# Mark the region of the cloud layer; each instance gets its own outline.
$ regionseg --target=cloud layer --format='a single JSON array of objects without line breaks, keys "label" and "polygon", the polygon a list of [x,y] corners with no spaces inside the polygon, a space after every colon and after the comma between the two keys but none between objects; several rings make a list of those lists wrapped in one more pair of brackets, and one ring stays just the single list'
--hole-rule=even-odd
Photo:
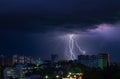
[{"label": "cloud layer", "polygon": [[96,25],[104,23],[114,23],[120,20],[120,1],[118,0],[74,0],[65,0],[34,0],[36,1],[28,0],[9,0],[3,0],[1,1],[0,2],[1,5],[0,10],[0,29],[5,30],[25,31],[28,32],[47,32],[59,30],[62,31],[83,30],[96,28]]}]

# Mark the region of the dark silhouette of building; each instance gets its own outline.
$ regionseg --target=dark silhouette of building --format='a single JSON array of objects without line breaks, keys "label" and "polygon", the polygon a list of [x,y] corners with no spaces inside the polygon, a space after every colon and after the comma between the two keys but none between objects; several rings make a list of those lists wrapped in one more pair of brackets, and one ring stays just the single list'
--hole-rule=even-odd
[{"label": "dark silhouette of building", "polygon": [[5,56],[4,55],[0,55],[0,66],[4,66],[5,64]]},{"label": "dark silhouette of building", "polygon": [[102,69],[106,67],[110,66],[110,55],[106,53],[100,53],[98,56],[98,67],[100,67]]},{"label": "dark silhouette of building", "polygon": [[78,63],[80,63],[89,67],[97,67],[97,56],[95,55],[78,55]]},{"label": "dark silhouette of building", "polygon": [[0,55],[0,66],[12,66],[12,58],[10,57],[8,57],[4,55]]},{"label": "dark silhouette of building", "polygon": [[51,61],[53,62],[57,62],[58,60],[58,55],[56,54],[52,54],[51,57]]}]

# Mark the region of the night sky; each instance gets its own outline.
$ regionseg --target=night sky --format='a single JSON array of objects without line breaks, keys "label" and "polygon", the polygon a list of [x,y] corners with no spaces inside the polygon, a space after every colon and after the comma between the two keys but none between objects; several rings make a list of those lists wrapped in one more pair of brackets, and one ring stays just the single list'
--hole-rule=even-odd
[{"label": "night sky", "polygon": [[[67,35],[68,34],[73,34],[77,35],[77,40],[81,48],[86,51],[87,54],[95,54],[107,52],[111,54],[111,60],[114,61],[120,62],[120,0],[0,0],[0,54],[9,55],[9,56],[15,54],[30,56],[37,57],[41,56],[41,59],[50,59],[50,55],[53,53],[57,53],[59,56],[59,58],[64,58],[64,56],[66,45],[67,39],[66,41]],[[77,53],[80,54],[80,52]]]}]

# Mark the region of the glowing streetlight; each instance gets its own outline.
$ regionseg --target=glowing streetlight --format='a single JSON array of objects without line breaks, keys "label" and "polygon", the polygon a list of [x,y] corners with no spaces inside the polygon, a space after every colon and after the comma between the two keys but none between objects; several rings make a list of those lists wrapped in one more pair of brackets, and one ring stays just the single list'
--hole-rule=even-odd
[{"label": "glowing streetlight", "polygon": [[59,75],[56,75],[56,78],[59,78]]},{"label": "glowing streetlight", "polygon": [[47,76],[46,74],[45,79],[48,79],[48,75]]}]

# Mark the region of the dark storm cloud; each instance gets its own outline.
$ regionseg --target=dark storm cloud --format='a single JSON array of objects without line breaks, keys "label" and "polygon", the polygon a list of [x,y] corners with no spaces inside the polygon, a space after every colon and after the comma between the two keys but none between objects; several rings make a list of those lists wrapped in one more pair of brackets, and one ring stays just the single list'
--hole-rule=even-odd
[{"label": "dark storm cloud", "polygon": [[1,1],[0,2],[0,12],[1,16],[0,21],[0,29],[7,30],[33,31],[42,32],[53,31],[57,30],[68,31],[72,29],[72,30],[76,30],[76,29],[80,30],[94,28],[96,27],[93,25],[104,23],[113,23],[120,20],[120,1],[118,0],[33,0],[35,1],[29,0],[3,0]]}]

